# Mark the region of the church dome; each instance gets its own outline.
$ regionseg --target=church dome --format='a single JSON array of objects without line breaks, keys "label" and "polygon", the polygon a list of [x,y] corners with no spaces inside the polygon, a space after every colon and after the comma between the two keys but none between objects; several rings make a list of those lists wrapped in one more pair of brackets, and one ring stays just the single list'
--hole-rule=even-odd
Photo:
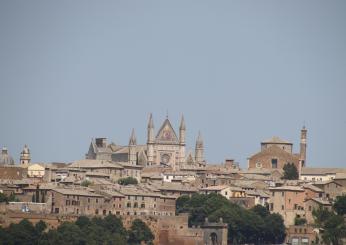
[{"label": "church dome", "polygon": [[8,151],[6,147],[3,147],[0,154],[0,165],[14,165],[14,161],[12,157],[8,154]]}]

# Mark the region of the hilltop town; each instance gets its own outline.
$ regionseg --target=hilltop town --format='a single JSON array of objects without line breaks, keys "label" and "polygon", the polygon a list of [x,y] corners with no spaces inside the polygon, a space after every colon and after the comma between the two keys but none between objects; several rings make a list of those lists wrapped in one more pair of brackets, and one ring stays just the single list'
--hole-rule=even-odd
[{"label": "hilltop town", "polygon": [[213,198],[224,206],[229,204],[240,210],[263,210],[271,214],[281,214],[284,229],[282,241],[292,244],[317,244],[323,240],[324,226],[316,224],[316,213],[325,210],[332,213],[338,200],[346,194],[346,168],[335,168],[329,165],[324,168],[314,167],[307,156],[308,132],[305,126],[297,130],[297,141],[299,141],[299,152],[293,152],[293,143],[275,136],[261,142],[258,152],[249,153],[247,167],[242,169],[234,159],[227,159],[221,164],[211,164],[204,159],[204,141],[201,133],[197,134],[194,152],[186,151],[186,125],[183,115],[176,131],[168,116],[160,126],[156,127],[151,113],[147,125],[147,141],[143,144],[137,142],[136,133],[133,129],[127,144],[108,142],[107,138],[91,138],[90,146],[80,160],[63,163],[53,162],[49,163],[33,162],[29,146],[25,145],[20,155],[20,163],[15,163],[9,149],[3,147],[0,156],[0,193],[3,197],[0,204],[0,226],[5,229],[12,223],[19,223],[24,218],[35,224],[42,220],[48,225],[48,229],[55,229],[65,222],[73,222],[82,216],[93,217],[105,217],[112,215],[121,218],[125,228],[129,228],[134,220],[140,219],[149,227],[153,235],[153,244],[228,244],[233,235],[226,214],[208,215],[208,208],[196,215],[189,205],[199,198],[205,201],[192,205],[203,205]]}]

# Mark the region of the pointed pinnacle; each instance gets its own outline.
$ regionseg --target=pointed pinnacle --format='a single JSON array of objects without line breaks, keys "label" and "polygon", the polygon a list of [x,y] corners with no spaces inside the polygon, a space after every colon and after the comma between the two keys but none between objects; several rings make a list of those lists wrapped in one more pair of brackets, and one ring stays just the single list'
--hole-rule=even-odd
[{"label": "pointed pinnacle", "polygon": [[136,140],[135,131],[133,127],[132,131],[129,143],[129,145],[136,145]]},{"label": "pointed pinnacle", "polygon": [[180,130],[186,130],[185,120],[184,119],[184,115],[182,115],[181,120],[180,126]]}]

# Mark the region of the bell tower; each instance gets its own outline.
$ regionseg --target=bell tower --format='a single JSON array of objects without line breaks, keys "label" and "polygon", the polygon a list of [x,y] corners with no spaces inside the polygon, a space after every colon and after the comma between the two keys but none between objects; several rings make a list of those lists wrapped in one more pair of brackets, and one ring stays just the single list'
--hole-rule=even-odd
[{"label": "bell tower", "polygon": [[301,128],[300,145],[300,150],[299,167],[299,174],[301,173],[302,167],[305,167],[306,165],[306,159],[307,141],[307,130],[305,126],[303,126],[302,130]]},{"label": "bell tower", "polygon": [[148,125],[147,130],[147,151],[148,165],[153,165],[154,161],[154,126],[153,121],[152,114],[150,113]]},{"label": "bell tower", "polygon": [[31,161],[30,151],[27,145],[25,145],[20,155],[20,164],[23,165],[28,165]]},{"label": "bell tower", "polygon": [[195,153],[195,161],[200,164],[201,163],[204,161],[204,145],[202,137],[201,132],[199,132],[196,142]]}]

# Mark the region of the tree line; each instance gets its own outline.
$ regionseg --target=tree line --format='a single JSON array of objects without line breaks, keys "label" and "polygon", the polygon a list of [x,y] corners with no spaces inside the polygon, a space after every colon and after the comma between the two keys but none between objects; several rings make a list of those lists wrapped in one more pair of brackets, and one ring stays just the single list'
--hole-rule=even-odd
[{"label": "tree line", "polygon": [[0,228],[0,245],[19,245],[23,244],[32,245],[97,245],[101,244],[114,245],[138,245],[143,242],[146,244],[153,244],[154,236],[149,227],[144,222],[139,219],[134,220],[129,230],[124,229],[122,220],[114,215],[108,215],[103,219],[98,217],[90,218],[81,215],[75,222],[64,222],[56,229],[47,229],[47,223],[40,221],[34,225],[26,219],[24,219],[17,224],[12,224],[6,228]]},{"label": "tree line", "polygon": [[346,225],[345,221],[346,217],[346,195],[341,196],[337,196],[333,206],[332,210],[330,210],[321,206],[317,209],[314,209],[312,212],[314,219],[315,227],[320,229],[322,231],[322,239],[325,244],[341,245],[344,244],[343,239],[346,239]]},{"label": "tree line", "polygon": [[270,214],[267,208],[260,205],[256,205],[251,209],[246,209],[236,204],[232,203],[224,197],[218,194],[213,193],[206,195],[197,193],[192,195],[191,197],[184,195],[178,198],[176,204],[176,209],[177,213],[189,213],[189,225],[202,225],[207,217],[209,222],[218,222],[221,217],[224,223],[228,223],[228,241],[232,242],[232,244],[242,244],[246,243],[257,244],[279,244],[285,241],[285,230],[284,221],[281,215],[277,214]]}]

